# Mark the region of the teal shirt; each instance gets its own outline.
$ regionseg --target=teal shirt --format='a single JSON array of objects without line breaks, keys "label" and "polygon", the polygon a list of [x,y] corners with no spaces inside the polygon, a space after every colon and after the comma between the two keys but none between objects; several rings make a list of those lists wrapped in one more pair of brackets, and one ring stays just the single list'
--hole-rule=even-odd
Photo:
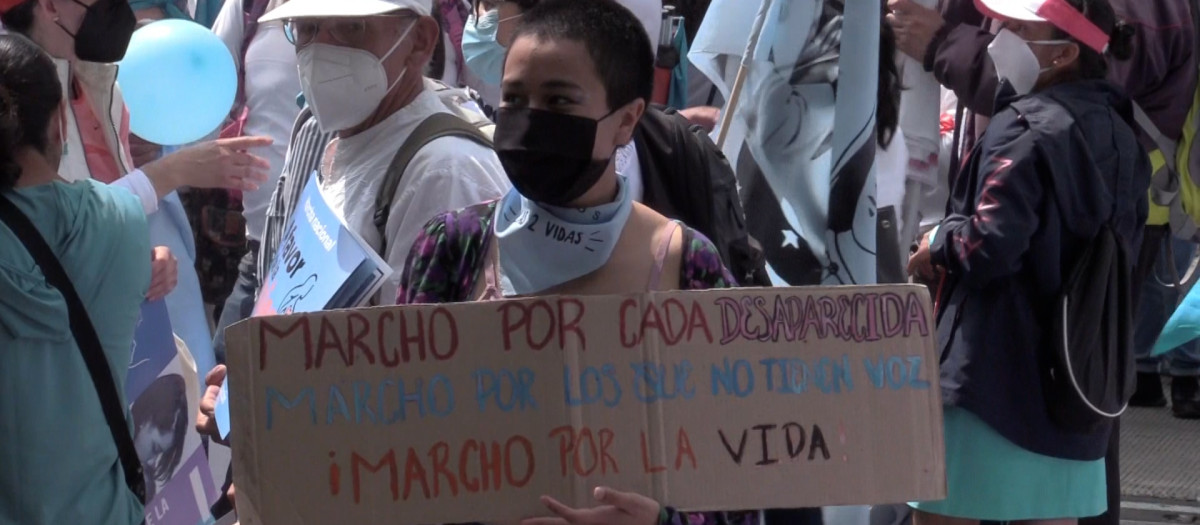
[{"label": "teal shirt", "polygon": [[[13,233],[0,222],[0,524],[140,524],[144,510],[127,487],[115,447],[92,382],[69,328],[67,307],[60,293],[46,283],[40,269]],[[72,184],[56,183],[14,190],[6,194],[35,224],[68,273],[96,329],[119,390],[123,393],[135,327],[150,278],[150,247],[145,216],[138,200],[127,191],[88,180]]]}]

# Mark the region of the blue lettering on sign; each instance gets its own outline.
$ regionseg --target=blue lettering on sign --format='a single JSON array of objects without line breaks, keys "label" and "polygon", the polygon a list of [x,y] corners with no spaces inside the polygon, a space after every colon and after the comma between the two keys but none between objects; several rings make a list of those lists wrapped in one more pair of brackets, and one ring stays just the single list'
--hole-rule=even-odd
[{"label": "blue lettering on sign", "polygon": [[327,413],[326,424],[331,426],[334,422],[334,416],[340,414],[347,422],[351,422],[346,400],[342,393],[340,388],[336,385],[330,385],[329,392],[329,399],[327,405]]},{"label": "blue lettering on sign", "polygon": [[788,394],[801,394],[807,392],[810,384],[815,385],[820,392],[827,394],[837,394],[843,391],[853,391],[853,378],[849,355],[843,355],[840,360],[822,356],[813,366],[800,358],[768,358],[758,361],[763,368],[767,391]]},{"label": "blue lettering on sign", "polygon": [[716,364],[711,365],[712,392],[714,396],[720,395],[722,388],[726,394],[732,394],[740,398],[748,397],[754,390],[754,371],[748,360],[739,359],[731,364],[730,360],[727,356],[723,361],[723,367]]},{"label": "blue lettering on sign", "polygon": [[689,360],[684,360],[671,366],[672,375],[668,373],[667,365],[662,363],[642,362],[631,363],[630,366],[634,373],[634,394],[637,399],[645,403],[651,403],[661,400],[669,400],[677,398],[688,399],[694,397],[695,389],[690,383],[690,375],[693,368]]},{"label": "blue lettering on sign", "polygon": [[894,356],[885,359],[881,357],[876,361],[868,357],[863,359],[865,371],[876,389],[889,388],[893,390],[899,390],[906,387],[916,390],[926,390],[930,388],[930,383],[921,377],[923,357],[919,356]]},{"label": "blue lettering on sign", "polygon": [[573,376],[570,366],[564,366],[563,373],[564,396],[567,406],[581,406],[602,403],[609,408],[617,406],[622,398],[623,392],[616,374],[616,370],[614,364],[605,364],[599,367],[593,366],[585,366],[578,378],[579,392],[572,391]]},{"label": "blue lettering on sign", "polygon": [[[372,424],[380,422],[375,411],[367,404],[371,399],[371,386],[368,382],[362,381],[355,381],[354,387],[355,423],[360,425],[362,421],[362,415],[365,414]],[[380,414],[382,411],[382,397],[378,401]]]},{"label": "blue lettering on sign", "polygon": [[285,410],[290,410],[307,401],[311,421],[313,425],[317,425],[316,404],[314,389],[310,387],[303,388],[300,392],[294,399],[290,399],[272,387],[266,386],[266,427],[268,431],[272,429],[274,417],[273,401],[278,403]]},{"label": "blue lettering on sign", "polygon": [[532,391],[535,375],[531,369],[523,367],[514,372],[506,369],[494,370],[483,368],[476,370],[473,375],[476,383],[476,403],[480,412],[484,412],[489,404],[494,404],[496,408],[503,412],[520,411],[538,409]]}]

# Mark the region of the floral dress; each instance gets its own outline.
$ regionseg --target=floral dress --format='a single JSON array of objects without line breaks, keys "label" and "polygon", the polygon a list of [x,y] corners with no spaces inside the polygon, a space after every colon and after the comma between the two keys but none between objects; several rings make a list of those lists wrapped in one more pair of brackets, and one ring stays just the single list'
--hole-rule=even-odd
[{"label": "floral dress", "polygon": [[[431,304],[469,301],[485,269],[487,252],[495,236],[491,226],[498,200],[442,214],[429,222],[416,240],[406,262],[397,298],[398,304]],[[737,284],[722,263],[717,249],[704,235],[684,226],[682,262],[678,289],[695,290],[733,287]],[[664,515],[664,525],[758,525],[758,511],[686,513],[669,509]]]}]

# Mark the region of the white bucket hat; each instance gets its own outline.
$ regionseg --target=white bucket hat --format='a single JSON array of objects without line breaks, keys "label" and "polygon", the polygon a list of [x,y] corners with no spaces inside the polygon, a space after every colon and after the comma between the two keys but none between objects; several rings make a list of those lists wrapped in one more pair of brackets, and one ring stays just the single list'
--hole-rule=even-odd
[{"label": "white bucket hat", "polygon": [[290,0],[266,14],[258,21],[263,22],[301,18],[365,17],[386,14],[401,10],[410,10],[421,16],[430,16],[432,0]]}]

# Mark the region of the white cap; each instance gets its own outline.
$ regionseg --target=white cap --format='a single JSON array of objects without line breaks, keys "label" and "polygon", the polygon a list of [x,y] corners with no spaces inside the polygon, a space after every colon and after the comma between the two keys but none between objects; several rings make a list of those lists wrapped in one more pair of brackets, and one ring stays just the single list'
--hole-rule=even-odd
[{"label": "white cap", "polygon": [[430,16],[432,0],[289,0],[282,5],[263,16],[259,21],[264,22],[297,18],[317,18],[362,17],[386,14],[401,10],[409,10],[421,16]]}]

